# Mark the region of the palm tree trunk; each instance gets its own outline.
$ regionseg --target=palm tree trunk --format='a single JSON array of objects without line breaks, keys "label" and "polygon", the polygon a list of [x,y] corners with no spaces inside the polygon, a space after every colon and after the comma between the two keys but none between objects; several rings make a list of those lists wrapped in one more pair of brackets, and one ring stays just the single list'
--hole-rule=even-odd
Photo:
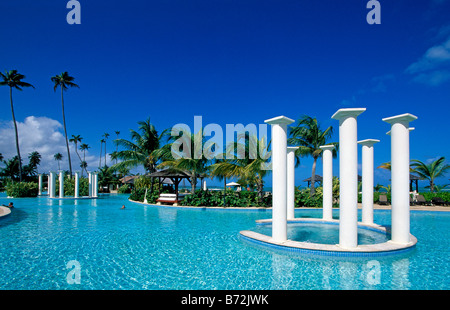
[{"label": "palm tree trunk", "polygon": [[101,142],[100,154],[99,159],[99,169],[101,166],[102,152],[103,147],[102,143],[103,144],[102,140]]},{"label": "palm tree trunk", "polygon": [[315,173],[316,167],[317,157],[314,157],[314,160],[312,168],[311,184],[310,191],[310,196],[313,196],[315,193]]},{"label": "palm tree trunk", "polygon": [[224,208],[226,204],[226,177],[224,177],[224,188],[223,203]]},{"label": "palm tree trunk", "polygon": [[12,92],[12,87],[10,87],[10,99],[12,115],[15,131],[16,149],[18,157],[19,163],[19,179],[21,183],[22,181],[22,164],[20,152],[18,135],[18,131],[16,122],[15,117],[14,109],[13,105]]},{"label": "palm tree trunk", "polygon": [[62,107],[63,121],[64,131],[65,135],[66,145],[68,156],[69,166],[70,178],[72,178],[72,169],[70,153],[68,139],[66,127],[65,114],[64,103],[63,92],[63,88],[61,85],[61,91]]}]

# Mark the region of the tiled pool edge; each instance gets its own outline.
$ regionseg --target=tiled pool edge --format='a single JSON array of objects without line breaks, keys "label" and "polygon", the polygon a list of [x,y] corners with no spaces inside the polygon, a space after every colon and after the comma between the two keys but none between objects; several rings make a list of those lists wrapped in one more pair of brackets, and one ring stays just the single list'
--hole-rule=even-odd
[{"label": "tiled pool edge", "polygon": [[[251,231],[246,230],[240,231],[240,235],[243,240],[262,246],[273,249],[294,253],[324,256],[357,257],[376,257],[400,254],[414,249],[417,243],[417,238],[410,234],[410,242],[407,244],[400,244],[389,241],[382,243],[370,245],[360,245],[354,249],[344,249],[338,245],[328,244],[311,243],[288,240],[284,242],[279,242],[275,241],[269,236]],[[307,219],[299,219],[289,220],[288,223],[320,223],[336,225],[340,222],[337,220],[327,221],[320,219],[315,219],[309,218]],[[358,222],[358,227],[365,229],[374,230],[386,233],[386,229],[378,225],[366,225]],[[271,220],[260,220],[256,222],[262,224],[270,224]]]}]

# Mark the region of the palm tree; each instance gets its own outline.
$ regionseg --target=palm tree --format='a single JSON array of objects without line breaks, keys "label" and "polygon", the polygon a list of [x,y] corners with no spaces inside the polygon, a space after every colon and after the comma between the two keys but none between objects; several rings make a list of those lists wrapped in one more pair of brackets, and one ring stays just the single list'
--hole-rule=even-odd
[{"label": "palm tree", "polygon": [[15,118],[13,102],[12,93],[13,88],[17,89],[21,91],[23,87],[35,87],[27,82],[22,81],[26,76],[19,74],[17,70],[12,70],[4,72],[6,73],[4,74],[0,72],[0,74],[2,81],[0,81],[0,86],[10,86],[10,102],[12,115],[15,131],[15,136],[16,148],[19,164],[19,177],[20,183],[22,180],[22,163],[20,154],[19,143],[18,131],[16,122]]},{"label": "palm tree", "polygon": [[[259,141],[256,135],[253,135],[242,134],[244,135],[238,135],[238,141],[229,143],[227,147],[227,153],[234,152],[234,159],[229,159],[219,160],[210,167],[211,172],[211,176],[218,176],[223,178],[238,177],[241,183],[256,185],[259,198],[262,199],[263,195],[263,189],[264,185],[263,178],[269,173],[268,160],[269,156],[268,149],[268,144],[263,136]],[[252,156],[251,150],[258,150],[260,156]],[[240,143],[243,147],[237,147]]]},{"label": "palm tree", "polygon": [[110,135],[108,134],[110,133],[104,133],[102,137],[104,137],[105,149],[105,156],[104,154],[105,158],[105,167],[106,165],[106,160],[107,156],[106,158],[107,153],[106,148],[106,141]]},{"label": "palm tree", "polygon": [[85,152],[91,147],[88,144],[84,143],[83,142],[80,146],[80,150],[83,151],[83,161],[81,161],[80,167],[82,168],[82,172],[83,174],[83,169],[87,172],[87,163],[85,159]]},{"label": "palm tree", "polygon": [[30,176],[32,175],[36,175],[38,173],[37,168],[41,161],[41,157],[43,157],[36,151],[33,152],[28,155],[29,161]]},{"label": "palm tree", "polygon": [[70,141],[68,142],[73,142],[75,145],[75,150],[78,157],[81,163],[82,160],[78,152],[78,142],[81,142],[83,138],[79,135],[72,135],[72,138],[68,140]]},{"label": "palm tree", "polygon": [[131,139],[132,140],[120,139],[113,140],[115,144],[124,148],[124,150],[112,153],[112,159],[121,159],[122,161],[112,166],[111,168],[117,171],[123,168],[131,169],[142,165],[146,172],[150,173],[155,172],[158,159],[155,151],[159,149],[162,139],[165,135],[166,131],[164,131],[159,135],[155,127],[150,122],[150,117],[145,121],[139,121],[138,124],[139,132],[130,129]]},{"label": "palm tree", "polygon": [[[101,144],[100,150],[99,163],[99,168],[101,168],[102,150],[103,152],[103,143],[105,143],[107,142],[103,139],[100,140]],[[106,166],[106,162],[105,160],[105,164]]]},{"label": "palm tree", "polygon": [[63,123],[67,150],[69,165],[70,177],[72,176],[72,172],[71,159],[70,155],[68,138],[67,133],[65,116],[64,101],[64,91],[65,91],[70,87],[75,87],[79,88],[78,84],[73,83],[74,79],[74,77],[70,76],[68,72],[64,72],[59,75],[57,75],[53,77],[51,77],[51,80],[54,84],[54,91],[56,92],[57,87],[60,86],[61,90],[62,113],[63,119]]},{"label": "palm tree", "polygon": [[[118,140],[119,139],[120,131],[115,131],[115,133],[117,137],[116,139]],[[116,145],[116,151],[115,151],[117,154],[118,150],[118,145]],[[117,165],[117,159],[116,157],[116,162],[115,162]]]},{"label": "palm tree", "polygon": [[54,155],[54,159],[58,162],[58,170],[62,170],[60,168],[60,161],[61,161],[63,157],[61,153],[57,153]]},{"label": "palm tree", "polygon": [[428,164],[426,164],[418,160],[412,160],[411,168],[414,168],[414,172],[424,179],[428,179],[430,184],[429,186],[431,192],[434,192],[435,182],[436,178],[444,176],[444,174],[450,170],[450,165],[445,163],[445,157],[440,157],[439,159],[435,160]]},{"label": "palm tree", "polygon": [[[195,192],[196,185],[198,178],[203,178],[208,172],[208,165],[210,161],[210,156],[208,156],[202,152],[205,148],[205,140],[203,134],[203,130],[200,130],[197,134],[193,134],[186,130],[180,129],[183,133],[181,137],[169,136],[169,143],[155,152],[154,156],[164,162],[158,165],[158,168],[164,168],[166,167],[187,172],[191,175],[191,193]],[[174,144],[178,146],[178,148],[173,148]],[[170,135],[167,131],[166,136]],[[197,150],[196,146],[200,146]],[[187,151],[184,147],[188,147]]]},{"label": "palm tree", "polygon": [[333,129],[332,125],[323,131],[321,130],[316,118],[313,118],[309,116],[302,116],[298,121],[297,125],[289,128],[289,135],[292,137],[288,139],[288,143],[293,146],[298,146],[299,148],[295,152],[298,165],[299,161],[299,157],[312,156],[314,160],[312,168],[310,195],[312,196],[315,192],[315,174],[317,159],[322,156],[322,149],[319,147],[327,144],[332,144],[336,146],[333,150],[333,157],[337,157],[337,150],[338,142],[329,143],[327,140],[332,137]]}]

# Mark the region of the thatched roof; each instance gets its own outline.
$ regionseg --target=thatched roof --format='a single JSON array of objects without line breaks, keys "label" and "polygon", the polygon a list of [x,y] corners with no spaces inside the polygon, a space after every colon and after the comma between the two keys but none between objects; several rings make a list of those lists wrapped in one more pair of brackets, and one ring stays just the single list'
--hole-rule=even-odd
[{"label": "thatched roof", "polygon": [[158,171],[155,172],[147,175],[149,177],[171,178],[190,178],[191,176],[189,173],[179,170],[169,168],[164,170]]},{"label": "thatched roof", "polygon": [[[318,175],[315,175],[315,182],[322,182],[323,180],[322,176]],[[311,182],[311,178],[312,177],[308,178],[302,181],[306,182]]]},{"label": "thatched roof", "polygon": [[139,177],[140,176],[126,176],[122,178],[121,177],[120,181],[125,184],[134,184],[135,179]]}]

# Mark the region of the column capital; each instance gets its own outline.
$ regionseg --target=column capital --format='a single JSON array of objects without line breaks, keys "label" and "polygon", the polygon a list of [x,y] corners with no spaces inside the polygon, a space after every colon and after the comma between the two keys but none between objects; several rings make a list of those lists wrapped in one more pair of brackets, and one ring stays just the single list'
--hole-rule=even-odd
[{"label": "column capital", "polygon": [[412,121],[417,119],[417,117],[416,116],[409,113],[405,113],[405,114],[384,118],[381,120],[388,123],[392,125],[392,124],[399,123],[408,123]]},{"label": "column capital", "polygon": [[288,146],[287,148],[287,152],[295,152],[299,147]]},{"label": "column capital", "polygon": [[372,146],[377,143],[381,141],[380,140],[374,139],[366,139],[364,140],[358,141],[357,143],[364,146],[370,146],[368,147]]},{"label": "column capital", "polygon": [[365,111],[366,111],[366,108],[344,108],[339,110],[333,114],[331,118],[337,120],[343,120],[349,117],[356,117],[358,116]]},{"label": "column capital", "polygon": [[319,146],[320,149],[325,150],[333,150],[335,147],[335,145],[322,145],[324,146]]},{"label": "column capital", "polygon": [[288,125],[294,122],[295,121],[285,116],[279,116],[263,121],[266,123],[272,125],[280,124],[284,124]]},{"label": "column capital", "polygon": [[[414,128],[416,127],[409,127],[409,132],[410,132],[416,129]],[[391,131],[389,131],[385,134],[387,135],[391,135]]]}]

